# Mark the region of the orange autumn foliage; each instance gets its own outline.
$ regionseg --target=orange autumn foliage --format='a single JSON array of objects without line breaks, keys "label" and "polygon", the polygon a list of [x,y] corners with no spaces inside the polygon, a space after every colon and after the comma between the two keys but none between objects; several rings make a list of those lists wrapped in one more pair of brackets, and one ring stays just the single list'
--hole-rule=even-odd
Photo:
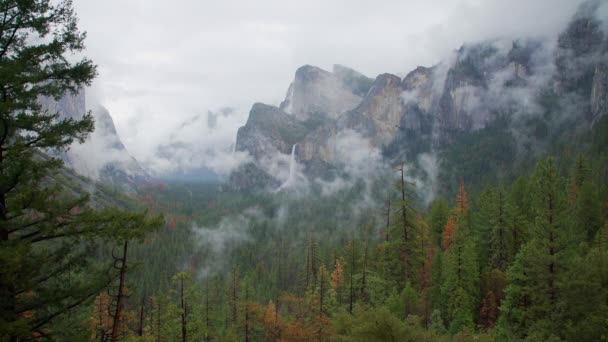
[{"label": "orange autumn foliage", "polygon": [[344,281],[344,275],[343,262],[341,258],[337,259],[335,265],[334,270],[331,274],[331,278],[330,283],[331,287],[335,290],[336,289],[342,285]]},{"label": "orange autumn foliage", "polygon": [[287,295],[280,298],[281,310],[277,310],[277,308],[273,302],[269,301],[268,305],[252,305],[252,310],[255,323],[262,329],[267,341],[282,342],[287,342],[324,341],[328,339],[331,333],[331,327],[329,318],[325,314],[321,314],[303,298],[292,295]]},{"label": "orange autumn foliage", "polygon": [[459,187],[459,190],[456,198],[456,202],[458,214],[462,216],[463,215],[467,212],[468,208],[468,203],[467,194],[465,190],[464,181],[461,179]]},{"label": "orange autumn foliage", "polygon": [[453,217],[450,217],[447,222],[444,229],[443,234],[443,239],[442,246],[444,250],[447,250],[450,246],[451,245],[454,233],[455,225]]}]

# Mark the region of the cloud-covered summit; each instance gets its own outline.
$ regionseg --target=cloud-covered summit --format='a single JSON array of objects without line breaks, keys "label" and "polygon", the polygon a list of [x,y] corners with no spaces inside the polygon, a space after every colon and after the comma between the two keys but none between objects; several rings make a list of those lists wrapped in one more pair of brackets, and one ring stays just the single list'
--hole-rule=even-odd
[{"label": "cloud-covered summit", "polygon": [[401,76],[418,65],[432,65],[442,60],[463,42],[473,42],[497,37],[554,36],[561,31],[582,0],[549,0],[529,1],[475,0],[385,1],[381,3],[369,1],[323,1],[289,2],[274,0],[247,2],[232,0],[218,2],[198,1],[184,1],[177,4],[161,1],[101,1],[83,0],[75,3],[80,25],[87,33],[87,53],[99,66],[99,75],[92,90],[99,102],[104,104],[112,114],[123,142],[136,159],[157,173],[167,172],[172,167],[157,154],[159,147],[171,143],[170,137],[181,124],[196,115],[225,106],[237,108],[232,120],[226,120],[210,138],[204,133],[190,141],[212,150],[221,150],[233,144],[236,131],[246,121],[249,108],[254,101],[279,105],[296,68],[307,63],[330,71],[334,62],[350,66],[369,76],[390,72]]}]

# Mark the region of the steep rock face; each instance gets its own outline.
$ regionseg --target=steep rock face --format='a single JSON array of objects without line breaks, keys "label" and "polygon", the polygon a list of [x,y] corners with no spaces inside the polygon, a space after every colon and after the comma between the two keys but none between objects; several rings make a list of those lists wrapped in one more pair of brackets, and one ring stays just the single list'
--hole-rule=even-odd
[{"label": "steep rock face", "polygon": [[401,87],[403,88],[402,99],[405,104],[415,103],[422,111],[429,112],[435,106],[436,96],[434,96],[433,85],[433,80],[435,68],[428,68],[419,66],[404,78]]},{"label": "steep rock face", "polygon": [[489,121],[488,112],[480,105],[486,89],[493,73],[505,66],[505,54],[498,51],[492,42],[460,47],[455,63],[447,72],[441,96],[438,103],[437,112],[437,124],[436,128],[438,137],[445,138],[454,133],[474,130],[482,128]]},{"label": "steep rock face", "polygon": [[381,146],[390,141],[399,127],[403,111],[403,103],[401,99],[401,95],[403,90],[401,86],[401,79],[397,76],[390,74],[382,74],[376,78],[367,95],[359,106],[342,116],[338,123],[340,129],[352,129],[369,138],[375,146]]},{"label": "steep rock face", "polygon": [[308,128],[300,121],[278,108],[260,103],[255,103],[251,110],[246,125],[240,128],[237,133],[236,151],[246,151],[256,159],[277,152],[285,154],[290,153],[292,146],[299,141],[301,141],[308,132]]},{"label": "steep rock face", "polygon": [[336,159],[336,136],[339,131],[337,126],[334,122],[333,124],[320,127],[308,135],[306,137],[299,145],[299,159],[306,162],[320,162],[318,161],[329,162]]},{"label": "steep rock face", "polygon": [[561,92],[569,92],[576,93],[584,97],[588,97],[591,92],[591,84],[598,61],[603,58],[606,51],[606,44],[602,30],[602,24],[595,15],[600,5],[600,1],[588,1],[582,5],[574,16],[565,30],[559,35],[557,43],[558,47],[555,62],[557,70],[556,78],[558,82],[558,86]]},{"label": "steep rock face", "polygon": [[291,114],[299,120],[304,121],[321,117],[336,119],[340,114],[352,109],[360,103],[369,86],[370,80],[364,76],[351,69],[340,66],[334,66],[334,72],[329,72],[314,66],[307,65],[301,67],[296,71],[294,81],[290,86],[285,100],[281,104],[280,108],[287,113]]},{"label": "steep rock face", "polygon": [[434,83],[434,76],[436,68],[432,68],[418,67],[407,75],[403,80],[402,85],[403,91],[401,98],[404,107],[403,112],[399,126],[400,131],[405,132],[430,133],[429,128],[433,116],[429,114],[437,107],[438,97],[433,87]]},{"label": "steep rock face", "polygon": [[[61,158],[67,166],[82,175],[109,185],[116,186],[130,191],[133,182],[148,179],[149,175],[127,151],[116,131],[114,123],[107,109],[100,106],[92,111],[95,122],[95,129],[83,144],[74,143],[67,152],[60,153],[57,157]],[[86,112],[86,98],[84,90],[74,94],[67,94],[58,100],[50,98],[39,98],[42,109],[52,113],[59,113],[60,118],[67,118],[80,119]]]}]

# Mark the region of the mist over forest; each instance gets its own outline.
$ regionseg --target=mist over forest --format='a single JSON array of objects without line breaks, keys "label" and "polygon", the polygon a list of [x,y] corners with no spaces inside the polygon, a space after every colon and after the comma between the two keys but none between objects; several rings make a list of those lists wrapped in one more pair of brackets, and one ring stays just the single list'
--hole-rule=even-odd
[{"label": "mist over forest", "polygon": [[298,4],[272,0],[180,3],[65,0],[0,0],[0,341],[605,341],[608,335],[608,3],[602,0],[478,1],[310,1]]}]

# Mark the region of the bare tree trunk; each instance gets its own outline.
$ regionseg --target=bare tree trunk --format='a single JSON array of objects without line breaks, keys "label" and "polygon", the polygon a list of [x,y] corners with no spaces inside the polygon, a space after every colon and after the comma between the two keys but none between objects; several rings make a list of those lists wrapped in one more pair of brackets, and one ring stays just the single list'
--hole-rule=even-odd
[{"label": "bare tree trunk", "polygon": [[181,316],[181,322],[182,338],[182,342],[186,342],[187,340],[187,328],[186,330],[187,322],[186,320],[187,316],[187,309],[184,297],[184,281],[181,277],[180,286],[181,308],[182,309]]},{"label": "bare tree trunk", "polygon": [[160,342],[161,340],[161,322],[162,324],[161,317],[161,301],[159,296],[158,301],[157,320],[157,342]]},{"label": "bare tree trunk", "polygon": [[145,296],[142,297],[142,298],[140,310],[139,325],[137,333],[138,333],[138,336],[143,336],[144,317],[145,298]]},{"label": "bare tree trunk", "polygon": [[[122,320],[122,313],[124,302],[124,297],[125,279],[127,267],[127,259],[128,241],[124,241],[123,254],[122,258],[118,258],[114,257],[114,264],[115,268],[120,269],[120,277],[117,298],[116,310],[114,315],[111,336],[111,341],[113,342],[117,341],[119,333],[119,327]],[[120,267],[116,266],[120,262]]]}]

